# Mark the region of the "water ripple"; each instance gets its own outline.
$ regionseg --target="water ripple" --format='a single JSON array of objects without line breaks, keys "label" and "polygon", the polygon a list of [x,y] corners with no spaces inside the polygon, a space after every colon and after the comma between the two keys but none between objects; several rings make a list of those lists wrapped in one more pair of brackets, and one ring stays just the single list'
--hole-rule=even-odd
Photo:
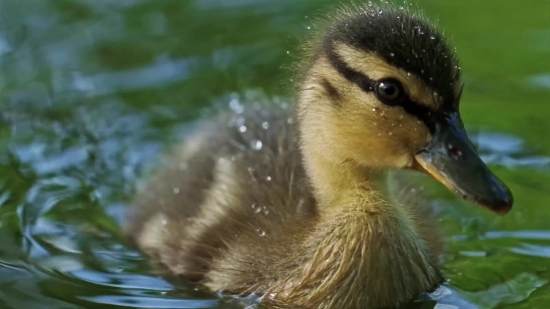
[{"label": "water ripple", "polygon": [[484,162],[488,164],[500,164],[510,168],[519,167],[533,167],[538,168],[543,167],[550,168],[550,157],[531,155],[527,149],[526,151],[525,143],[519,138],[514,136],[489,132],[480,132],[480,133],[472,135],[472,140],[477,144],[480,155]]},{"label": "water ripple", "polygon": [[529,244],[523,244],[522,247],[517,247],[508,249],[512,252],[519,254],[538,257],[549,258],[550,258],[550,246],[546,246]]},{"label": "water ripple", "polygon": [[162,279],[145,275],[129,274],[113,274],[95,271],[90,269],[78,269],[68,273],[69,275],[82,281],[108,287],[113,287],[127,289],[140,289],[152,291],[171,291],[174,287]]},{"label": "water ripple", "polygon": [[544,74],[531,76],[526,78],[526,80],[525,84],[528,89],[535,89],[533,90],[539,89],[550,90],[550,73],[546,74]]},{"label": "water ripple", "polygon": [[517,231],[493,231],[485,233],[481,238],[488,239],[514,238],[517,239],[533,239],[550,240],[550,231],[544,230],[519,230]]},{"label": "water ripple", "polygon": [[181,308],[217,308],[220,302],[212,300],[192,300],[172,299],[165,297],[144,297],[134,296],[112,295],[103,295],[99,296],[91,296],[81,297],[79,298],[95,304],[114,305],[122,306],[126,308],[168,308],[172,309]]}]

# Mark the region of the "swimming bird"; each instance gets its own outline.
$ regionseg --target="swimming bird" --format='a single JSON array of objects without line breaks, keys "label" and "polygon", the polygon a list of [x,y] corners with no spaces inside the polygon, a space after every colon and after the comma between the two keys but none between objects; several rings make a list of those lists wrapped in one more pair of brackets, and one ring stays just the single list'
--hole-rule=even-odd
[{"label": "swimming bird", "polygon": [[169,157],[167,168],[158,172],[136,198],[126,233],[143,250],[165,265],[171,272],[201,283],[213,290],[229,293],[262,295],[264,304],[292,308],[391,308],[413,301],[420,293],[433,291],[445,280],[438,261],[442,250],[442,242],[435,219],[426,204],[412,199],[399,199],[387,187],[388,172],[399,170],[415,170],[430,175],[463,198],[500,214],[508,213],[513,203],[511,191],[485,165],[468,139],[459,112],[462,84],[457,56],[441,33],[419,12],[386,4],[367,5],[342,8],[322,23],[307,43],[296,83],[296,97],[293,109],[276,104],[243,107],[206,120]]}]

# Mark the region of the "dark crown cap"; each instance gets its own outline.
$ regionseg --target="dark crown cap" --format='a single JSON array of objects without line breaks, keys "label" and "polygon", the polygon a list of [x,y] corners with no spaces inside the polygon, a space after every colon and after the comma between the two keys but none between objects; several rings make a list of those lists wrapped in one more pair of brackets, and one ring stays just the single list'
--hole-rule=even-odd
[{"label": "dark crown cap", "polygon": [[458,100],[455,90],[455,84],[460,82],[460,68],[456,57],[441,34],[417,12],[413,12],[408,9],[387,5],[377,6],[369,4],[369,6],[355,7],[346,9],[336,15],[336,19],[329,28],[322,41],[323,49],[331,52],[336,42],[344,43],[367,52],[373,52],[391,64],[417,76],[441,96],[445,107],[452,108]]}]

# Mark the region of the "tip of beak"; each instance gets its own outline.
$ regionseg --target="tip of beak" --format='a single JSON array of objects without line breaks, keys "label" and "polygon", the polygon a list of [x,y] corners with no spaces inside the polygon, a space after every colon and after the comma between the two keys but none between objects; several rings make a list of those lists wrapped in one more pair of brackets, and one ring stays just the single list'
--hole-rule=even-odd
[{"label": "tip of beak", "polygon": [[510,212],[510,211],[512,208],[512,204],[507,203],[504,203],[491,207],[491,210],[500,215],[503,216]]},{"label": "tip of beak", "polygon": [[477,204],[481,205],[498,214],[502,216],[507,215],[505,214],[509,213],[512,208],[513,204],[513,198],[511,194],[509,194],[498,200],[489,202],[478,201]]},{"label": "tip of beak", "polygon": [[505,215],[512,209],[513,201],[513,196],[511,192],[506,185],[505,185],[493,175],[493,180],[494,184],[493,186],[493,190],[496,194],[496,199],[492,201],[490,209],[496,213],[500,215]]},{"label": "tip of beak", "polygon": [[473,203],[488,209],[493,212],[498,214],[499,215],[503,216],[510,212],[512,208],[512,202],[510,201],[503,201],[493,202],[489,203],[469,198],[463,196],[463,198]]}]

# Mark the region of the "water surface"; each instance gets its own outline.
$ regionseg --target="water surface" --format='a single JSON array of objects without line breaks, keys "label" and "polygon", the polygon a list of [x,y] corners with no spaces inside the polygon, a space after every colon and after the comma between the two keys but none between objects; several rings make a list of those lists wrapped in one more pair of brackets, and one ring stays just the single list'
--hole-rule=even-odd
[{"label": "water surface", "polygon": [[[235,302],[223,302],[216,296],[179,278],[161,278],[143,255],[125,244],[119,229],[124,210],[136,190],[136,183],[155,166],[162,151],[185,134],[186,126],[211,106],[228,105],[231,100],[248,103],[264,98],[288,98],[292,77],[288,68],[297,57],[296,45],[308,31],[314,17],[321,15],[336,1],[288,0],[1,0],[0,13],[0,308],[239,308]],[[441,186],[427,180],[427,187],[449,244],[443,260],[450,284],[432,297],[442,309],[444,304],[465,308],[547,308],[550,298],[550,121],[550,3],[546,1],[425,0],[417,2],[432,18],[436,19],[459,50],[466,87],[461,108],[463,118],[485,160],[515,193],[515,208],[507,217],[500,217],[455,198]]]}]

